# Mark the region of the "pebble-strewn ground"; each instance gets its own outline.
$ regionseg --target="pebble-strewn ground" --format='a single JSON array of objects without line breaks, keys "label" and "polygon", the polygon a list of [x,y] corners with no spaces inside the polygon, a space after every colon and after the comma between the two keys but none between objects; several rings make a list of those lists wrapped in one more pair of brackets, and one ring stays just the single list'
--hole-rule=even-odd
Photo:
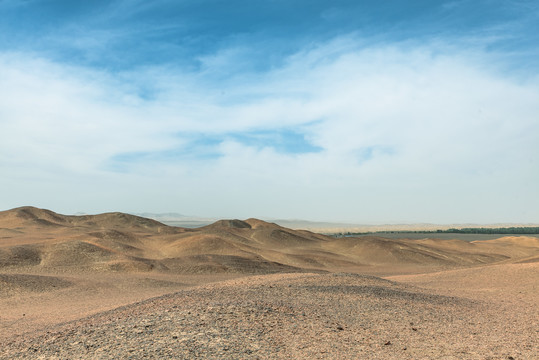
[{"label": "pebble-strewn ground", "polygon": [[502,314],[498,306],[487,301],[439,295],[433,292],[374,277],[348,274],[276,274],[236,279],[189,289],[120,308],[80,320],[46,329],[40,334],[35,333],[11,339],[0,345],[0,359],[157,359],[170,358],[203,359],[499,359],[538,359],[539,353],[537,319],[526,319],[524,309],[515,309],[515,314]]}]

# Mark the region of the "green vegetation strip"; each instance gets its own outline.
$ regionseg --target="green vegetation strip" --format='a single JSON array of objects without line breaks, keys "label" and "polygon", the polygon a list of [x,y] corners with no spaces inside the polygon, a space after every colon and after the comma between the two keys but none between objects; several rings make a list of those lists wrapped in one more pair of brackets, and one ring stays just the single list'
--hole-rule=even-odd
[{"label": "green vegetation strip", "polygon": [[340,236],[345,236],[366,235],[384,233],[417,233],[421,234],[444,233],[472,234],[509,234],[513,235],[530,234],[539,234],[539,227],[513,227],[491,228],[463,228],[459,229],[453,228],[445,230],[425,231],[388,231],[366,232],[344,232],[333,235]]}]

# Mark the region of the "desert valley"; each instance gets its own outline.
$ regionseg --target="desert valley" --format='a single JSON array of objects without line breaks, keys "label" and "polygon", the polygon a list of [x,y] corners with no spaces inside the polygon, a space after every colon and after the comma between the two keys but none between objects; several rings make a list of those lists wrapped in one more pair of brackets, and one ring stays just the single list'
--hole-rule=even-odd
[{"label": "desert valley", "polygon": [[256,219],[219,221],[207,226],[191,229],[169,226],[150,219],[122,213],[70,216],[32,207],[25,207],[0,212],[0,359],[220,358],[227,359],[273,359],[277,358],[310,359],[535,359],[539,357],[539,238],[531,236],[506,236],[484,241],[441,240],[431,236],[422,239],[392,239],[370,236],[336,238],[303,230],[294,230]]}]

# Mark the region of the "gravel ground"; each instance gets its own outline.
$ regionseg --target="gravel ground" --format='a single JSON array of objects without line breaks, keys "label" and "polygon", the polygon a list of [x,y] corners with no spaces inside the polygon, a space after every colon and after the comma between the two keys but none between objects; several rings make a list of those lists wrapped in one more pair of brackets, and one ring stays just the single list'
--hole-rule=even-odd
[{"label": "gravel ground", "polygon": [[0,359],[151,359],[174,358],[199,359],[424,359],[539,359],[537,322],[524,320],[519,316],[498,313],[500,309],[487,302],[434,294],[418,288],[370,276],[347,274],[275,274],[236,279],[189,289],[123,307],[87,318],[48,328],[41,332],[6,340],[0,347]]}]

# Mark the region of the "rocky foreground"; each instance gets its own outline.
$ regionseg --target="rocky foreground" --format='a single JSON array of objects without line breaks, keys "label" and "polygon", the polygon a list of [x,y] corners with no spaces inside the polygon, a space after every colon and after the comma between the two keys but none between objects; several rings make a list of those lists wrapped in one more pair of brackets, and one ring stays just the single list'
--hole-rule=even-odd
[{"label": "rocky foreground", "polygon": [[47,328],[40,332],[5,340],[0,346],[0,359],[142,359],[147,358],[226,359],[530,359],[539,358],[538,329],[535,306],[531,311],[516,308],[509,314],[514,305],[462,297],[442,295],[433,291],[370,276],[347,274],[296,274],[252,276],[196,287],[123,307],[76,321]]}]

